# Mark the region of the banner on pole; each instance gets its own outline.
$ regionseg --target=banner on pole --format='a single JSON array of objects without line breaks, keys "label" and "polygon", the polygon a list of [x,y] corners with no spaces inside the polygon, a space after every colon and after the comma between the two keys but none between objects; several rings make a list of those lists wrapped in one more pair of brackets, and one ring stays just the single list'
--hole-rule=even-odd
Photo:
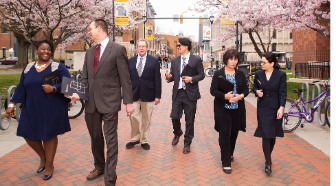
[{"label": "banner on pole", "polygon": [[205,26],[204,24],[203,29],[203,40],[211,40],[211,30],[210,26]]},{"label": "banner on pole", "polygon": [[153,40],[153,25],[146,25],[146,40]]},{"label": "banner on pole", "polygon": [[129,14],[128,5],[128,0],[115,0],[115,24],[118,26],[125,26],[129,25],[129,21],[128,12]]},{"label": "banner on pole", "polygon": [[224,25],[235,25],[235,23],[229,20],[226,20],[222,14],[221,19],[221,24]]}]

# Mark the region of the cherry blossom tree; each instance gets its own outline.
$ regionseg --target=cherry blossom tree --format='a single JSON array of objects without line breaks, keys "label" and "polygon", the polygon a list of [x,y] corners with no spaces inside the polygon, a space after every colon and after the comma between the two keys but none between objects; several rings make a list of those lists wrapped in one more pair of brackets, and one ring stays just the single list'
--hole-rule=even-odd
[{"label": "cherry blossom tree", "polygon": [[[330,0],[229,0],[222,3],[218,0],[203,0],[188,9],[199,13],[207,12],[211,14],[218,15],[218,17],[223,16],[225,20],[230,20],[234,22],[238,22],[239,28],[239,34],[243,33],[247,33],[253,44],[257,53],[261,58],[262,51],[265,52],[269,50],[269,46],[271,42],[272,37],[267,37],[269,38],[267,42],[263,41],[261,35],[262,32],[267,33],[271,30],[275,29],[279,31],[298,29],[305,29],[309,28],[327,36],[330,37]],[[225,41],[236,35],[236,28],[232,25],[221,25],[223,26],[213,28],[222,30],[218,40]],[[255,34],[257,38],[254,37]]]},{"label": "cherry blossom tree", "polygon": [[[92,21],[98,18],[104,18],[112,28],[112,0],[52,0],[54,1],[46,0],[1,0],[0,5],[0,18],[3,22],[1,23],[8,26],[9,30],[13,31],[15,36],[18,40],[19,48],[19,59],[16,66],[19,67],[25,66],[28,62],[28,49],[31,44],[37,45],[37,42],[35,38],[41,39],[42,38],[52,40],[55,49],[60,44],[60,48],[66,48],[82,40],[87,41],[87,44],[92,45],[93,42],[87,37],[88,27]],[[135,11],[141,11],[140,0],[130,0],[130,10]],[[130,24],[136,24],[136,18],[131,16],[130,17]],[[117,31],[127,27],[117,27]]]}]

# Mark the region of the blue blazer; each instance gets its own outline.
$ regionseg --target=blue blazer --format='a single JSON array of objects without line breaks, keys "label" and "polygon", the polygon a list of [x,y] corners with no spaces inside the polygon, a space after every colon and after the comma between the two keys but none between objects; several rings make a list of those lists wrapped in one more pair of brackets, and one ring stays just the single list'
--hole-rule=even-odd
[{"label": "blue blazer", "polygon": [[128,60],[129,64],[129,70],[131,78],[132,87],[133,99],[134,102],[139,100],[140,99],[144,102],[151,102],[155,100],[155,98],[157,98],[161,99],[161,94],[162,90],[161,83],[161,78],[159,62],[158,58],[155,57],[148,54],[147,55],[146,61],[142,74],[140,78],[137,71],[136,62],[137,64],[137,56],[132,57]]}]

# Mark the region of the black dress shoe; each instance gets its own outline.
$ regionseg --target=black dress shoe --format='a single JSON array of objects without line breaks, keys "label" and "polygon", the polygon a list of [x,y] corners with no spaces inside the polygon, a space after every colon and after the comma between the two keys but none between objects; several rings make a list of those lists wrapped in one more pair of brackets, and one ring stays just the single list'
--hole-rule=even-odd
[{"label": "black dress shoe", "polygon": [[51,175],[44,175],[43,179],[45,180],[49,180],[52,176],[54,174],[49,174]]},{"label": "black dress shoe", "polygon": [[266,165],[265,168],[265,172],[268,173],[272,173],[271,165]]},{"label": "black dress shoe", "polygon": [[224,169],[223,167],[223,171],[227,174],[231,174],[232,171],[231,167],[230,169]]},{"label": "black dress shoe", "polygon": [[137,142],[130,142],[126,144],[126,148],[129,149],[135,147],[133,146],[140,143],[140,141],[135,141]]},{"label": "black dress shoe", "polygon": [[43,167],[38,167],[37,172],[38,173],[42,172],[45,168],[45,166]]},{"label": "black dress shoe", "polygon": [[150,145],[147,143],[143,143],[145,144],[141,144],[141,147],[145,150],[149,150],[150,149]]}]

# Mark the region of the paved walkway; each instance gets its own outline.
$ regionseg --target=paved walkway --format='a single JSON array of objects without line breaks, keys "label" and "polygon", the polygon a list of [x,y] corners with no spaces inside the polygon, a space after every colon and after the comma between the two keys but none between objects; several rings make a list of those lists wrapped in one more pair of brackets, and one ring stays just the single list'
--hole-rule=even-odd
[{"label": "paved walkway", "polygon": [[[200,83],[202,99],[199,100],[195,124],[195,137],[191,146],[191,153],[186,155],[182,153],[183,145],[183,140],[176,146],[172,148],[171,141],[173,137],[171,121],[169,117],[171,106],[172,83],[168,84],[163,80],[163,93],[161,103],[154,108],[150,136],[151,149],[147,152],[138,145],[131,149],[126,149],[125,145],[130,139],[130,125],[123,106],[119,116],[119,127],[118,131],[119,149],[117,172],[118,176],[117,185],[131,186],[136,185],[330,185],[330,157],[325,154],[295,134],[287,133],[284,138],[278,138],[273,154],[273,173],[269,175],[264,174],[264,159],[261,144],[261,139],[252,137],[257,124],[256,115],[256,108],[247,102],[247,133],[239,133],[235,154],[235,160],[232,164],[233,173],[229,175],[225,174],[221,168],[220,154],[218,142],[218,134],[213,128],[214,124],[213,115],[213,98],[209,92],[211,78],[207,77]],[[26,144],[0,158],[0,185],[104,185],[103,177],[92,181],[86,181],[86,176],[93,168],[93,160],[90,148],[90,138],[82,115],[81,117],[71,120],[72,131],[63,135],[59,136],[59,144],[55,160],[55,171],[52,179],[46,182],[42,178],[44,173],[36,174],[36,170],[39,164],[39,159],[33,150]]]}]

